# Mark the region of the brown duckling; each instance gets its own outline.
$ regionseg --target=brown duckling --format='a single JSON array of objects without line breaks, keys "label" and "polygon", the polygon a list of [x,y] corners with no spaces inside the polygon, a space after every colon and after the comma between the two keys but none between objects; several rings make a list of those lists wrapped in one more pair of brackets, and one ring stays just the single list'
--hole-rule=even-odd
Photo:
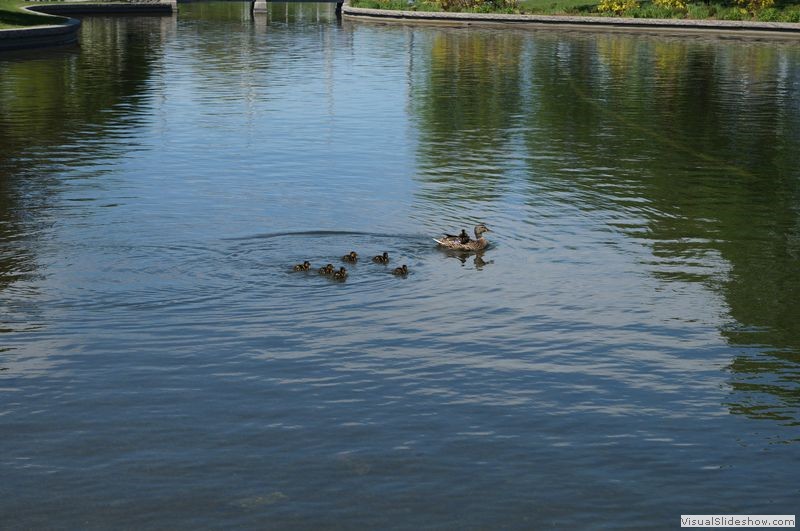
[{"label": "brown duckling", "polygon": [[293,267],[293,271],[307,271],[309,270],[311,265],[309,261],[305,261],[301,264],[298,264]]},{"label": "brown duckling", "polygon": [[358,258],[358,254],[354,251],[352,251],[348,254],[343,256],[342,259],[343,261],[353,263],[357,262]]},{"label": "brown duckling", "polygon": [[345,267],[340,267],[339,271],[334,272],[333,275],[333,279],[335,280],[344,281],[347,277],[348,273]]},{"label": "brown duckling", "polygon": [[319,269],[319,274],[322,275],[330,275],[334,273],[334,266],[330,263],[325,266]]},{"label": "brown duckling", "polygon": [[400,267],[395,268],[392,272],[392,274],[400,276],[404,276],[408,274],[408,270],[407,266],[404,264]]},{"label": "brown duckling", "polygon": [[373,262],[383,264],[387,264],[389,261],[389,257],[387,252],[383,252],[383,254],[381,255],[374,256],[372,259]]}]

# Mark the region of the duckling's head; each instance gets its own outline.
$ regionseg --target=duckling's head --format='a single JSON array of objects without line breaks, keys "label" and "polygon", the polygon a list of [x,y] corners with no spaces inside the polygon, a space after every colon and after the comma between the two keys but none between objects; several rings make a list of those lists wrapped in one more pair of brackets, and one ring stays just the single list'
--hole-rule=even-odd
[{"label": "duckling's head", "polygon": [[311,265],[309,261],[304,261],[302,265],[304,270],[308,270],[309,269]]},{"label": "duckling's head", "polygon": [[349,254],[350,258],[354,260],[358,258],[358,254],[354,251],[351,251]]},{"label": "duckling's head", "polygon": [[345,267],[340,267],[339,271],[338,272],[339,275],[346,275],[347,273],[347,271]]},{"label": "duckling's head", "polygon": [[384,252],[382,253],[382,257],[384,260],[388,260],[389,256],[388,257],[388,252]]},{"label": "duckling's head", "polygon": [[487,232],[491,232],[484,224],[480,224],[475,226],[474,230],[476,237],[476,238],[480,238],[483,233]]}]

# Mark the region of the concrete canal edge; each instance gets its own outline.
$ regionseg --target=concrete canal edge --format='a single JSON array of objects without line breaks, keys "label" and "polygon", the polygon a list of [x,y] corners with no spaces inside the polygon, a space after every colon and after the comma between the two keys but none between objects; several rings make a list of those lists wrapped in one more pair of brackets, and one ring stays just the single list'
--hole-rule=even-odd
[{"label": "concrete canal edge", "polygon": [[22,9],[53,17],[53,24],[31,27],[0,30],[0,51],[65,45],[74,43],[78,41],[78,35],[81,24],[80,20],[66,17],[59,15],[116,13],[121,14],[154,13],[171,14],[177,10],[176,0],[164,0],[157,2],[104,3],[84,2],[27,6]]},{"label": "concrete canal edge", "polygon": [[29,27],[31,28],[8,29],[0,30],[0,51],[64,45],[77,42],[81,22],[75,19],[53,16],[53,25]]},{"label": "concrete canal edge", "polygon": [[800,23],[760,22],[716,20],[674,19],[655,19],[579,16],[499,14],[483,13],[431,12],[406,11],[362,8],[353,7],[346,3],[343,9],[344,16],[355,18],[392,21],[460,24],[495,24],[539,27],[550,26],[561,26],[588,29],[661,30],[672,30],[676,32],[697,32],[756,33],[800,37]]}]

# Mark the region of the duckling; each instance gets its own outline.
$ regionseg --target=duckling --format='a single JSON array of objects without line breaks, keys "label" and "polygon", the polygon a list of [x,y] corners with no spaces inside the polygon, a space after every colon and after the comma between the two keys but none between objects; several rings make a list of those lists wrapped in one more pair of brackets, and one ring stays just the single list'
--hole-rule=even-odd
[{"label": "duckling", "polygon": [[374,256],[372,259],[373,262],[383,264],[387,264],[389,261],[389,257],[387,252],[383,252],[383,254],[381,255]]},{"label": "duckling", "polygon": [[395,268],[392,272],[393,275],[402,276],[404,276],[408,274],[408,270],[407,266],[404,264],[400,267]]},{"label": "duckling", "polygon": [[343,261],[353,263],[357,262],[358,258],[358,254],[354,251],[352,251],[348,254],[343,256],[342,259]]},{"label": "duckling", "polygon": [[307,271],[309,270],[311,265],[309,261],[305,261],[301,264],[298,264],[293,267],[293,271]]},{"label": "duckling", "polygon": [[348,273],[345,267],[340,267],[339,271],[334,272],[333,275],[333,279],[335,280],[344,281],[347,277]]},{"label": "duckling", "polygon": [[330,263],[325,266],[319,269],[319,274],[322,275],[330,275],[334,273],[334,266]]},{"label": "duckling", "polygon": [[460,234],[459,235],[460,243],[463,244],[467,244],[470,240],[469,236],[466,231],[466,230],[462,228],[462,230]]}]

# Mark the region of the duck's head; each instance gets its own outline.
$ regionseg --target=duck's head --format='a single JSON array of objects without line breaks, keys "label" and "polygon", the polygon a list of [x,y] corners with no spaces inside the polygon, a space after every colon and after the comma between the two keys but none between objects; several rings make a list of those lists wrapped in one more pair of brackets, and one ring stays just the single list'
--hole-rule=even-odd
[{"label": "duck's head", "polygon": [[480,238],[483,233],[487,232],[491,232],[484,224],[480,224],[475,226],[474,230],[476,237],[476,238]]}]

